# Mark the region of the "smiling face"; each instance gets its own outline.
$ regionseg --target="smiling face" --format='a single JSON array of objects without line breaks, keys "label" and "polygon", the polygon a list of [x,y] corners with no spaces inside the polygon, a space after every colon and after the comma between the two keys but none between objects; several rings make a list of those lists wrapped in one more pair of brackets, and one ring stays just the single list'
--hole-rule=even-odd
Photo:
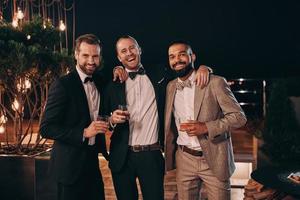
[{"label": "smiling face", "polygon": [[122,38],[117,41],[116,46],[117,56],[119,60],[123,65],[126,69],[133,70],[137,70],[141,63],[141,50],[137,42],[132,38]]},{"label": "smiling face", "polygon": [[75,58],[77,62],[77,64],[83,72],[87,75],[92,75],[96,69],[98,67],[99,67],[101,59],[100,52],[101,50],[99,45],[95,44],[89,44],[85,42],[82,42],[79,47],[75,52]]},{"label": "smiling face", "polygon": [[174,44],[170,46],[168,51],[169,59],[169,64],[172,69],[176,71],[177,71],[181,70],[185,68],[189,65],[192,65],[193,67],[193,62],[194,62],[196,57],[195,56],[192,51],[188,46],[184,44],[178,43],[179,44]]}]

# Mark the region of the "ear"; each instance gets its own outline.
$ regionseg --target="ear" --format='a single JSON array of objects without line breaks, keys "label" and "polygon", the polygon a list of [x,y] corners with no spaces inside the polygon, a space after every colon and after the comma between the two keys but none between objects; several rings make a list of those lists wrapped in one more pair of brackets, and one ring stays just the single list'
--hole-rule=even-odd
[{"label": "ear", "polygon": [[196,55],[193,53],[192,52],[191,59],[192,57],[192,62],[195,62],[196,58]]},{"label": "ear", "polygon": [[117,55],[118,60],[121,62],[121,59],[119,55]]},{"label": "ear", "polygon": [[74,54],[75,60],[78,60],[79,52],[75,50]]},{"label": "ear", "polygon": [[141,47],[138,47],[140,55],[142,54],[142,50]]}]

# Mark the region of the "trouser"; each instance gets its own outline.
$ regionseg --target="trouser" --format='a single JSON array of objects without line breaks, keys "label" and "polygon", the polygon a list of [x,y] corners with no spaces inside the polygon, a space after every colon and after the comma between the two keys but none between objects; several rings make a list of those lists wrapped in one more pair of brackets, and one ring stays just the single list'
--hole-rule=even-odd
[{"label": "trouser", "polygon": [[204,157],[194,156],[186,152],[184,152],[179,148],[176,153],[176,178],[178,193],[178,200],[196,200],[200,199],[200,190],[203,183],[205,184],[209,200],[230,200],[230,183],[229,179],[225,181],[218,180],[210,169]]},{"label": "trouser", "polygon": [[88,156],[85,163],[83,168],[79,177],[74,183],[70,184],[66,184],[59,182],[57,184],[57,192],[58,200],[103,200],[105,199],[104,190],[104,186],[100,169],[99,168],[99,163],[98,158],[96,158],[94,153],[93,155],[92,151]]},{"label": "trouser", "polygon": [[136,178],[138,178],[143,198],[143,200],[164,200],[164,190],[163,186],[164,176],[164,160],[162,154],[160,150],[148,151],[137,152],[133,152],[129,150],[126,162],[120,172],[112,172],[113,181],[117,197],[118,200],[138,200],[138,191],[136,182]]}]

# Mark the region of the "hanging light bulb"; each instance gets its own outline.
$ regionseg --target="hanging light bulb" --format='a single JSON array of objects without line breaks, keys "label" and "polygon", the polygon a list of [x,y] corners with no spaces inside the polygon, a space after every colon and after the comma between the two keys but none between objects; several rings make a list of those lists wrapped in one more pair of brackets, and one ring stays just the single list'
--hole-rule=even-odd
[{"label": "hanging light bulb", "polygon": [[60,20],[60,24],[59,27],[60,31],[65,31],[66,27],[63,21],[64,20]]},{"label": "hanging light bulb", "polygon": [[66,70],[66,74],[69,74],[71,72],[69,67],[67,67]]},{"label": "hanging light bulb", "polygon": [[3,114],[0,118],[0,124],[5,124],[7,121],[8,120],[7,117]]},{"label": "hanging light bulb", "polygon": [[20,105],[18,101],[17,100],[16,98],[12,104],[12,108],[15,112],[16,111],[19,109]]},{"label": "hanging light bulb", "polygon": [[25,87],[26,89],[30,89],[31,87],[31,83],[29,79],[27,77],[25,80]]},{"label": "hanging light bulb", "polygon": [[18,27],[18,22],[17,18],[14,18],[12,22],[12,26],[15,28]]},{"label": "hanging light bulb", "polygon": [[0,21],[4,20],[3,19],[3,13],[0,9]]},{"label": "hanging light bulb", "polygon": [[17,18],[17,19],[22,20],[24,18],[24,14],[22,10],[18,7],[17,16],[16,14]]},{"label": "hanging light bulb", "polygon": [[31,35],[27,35],[27,40],[30,40],[31,39]]},{"label": "hanging light bulb", "polygon": [[44,19],[43,23],[43,27],[45,30],[47,26],[46,25],[46,21]]},{"label": "hanging light bulb", "polygon": [[31,83],[29,79],[25,77],[26,78],[20,78],[19,81],[18,81],[16,86],[17,86],[18,91],[22,92],[24,93],[28,91],[26,90],[31,88]]},{"label": "hanging light bulb", "polygon": [[5,127],[2,125],[0,125],[0,134],[3,134],[5,131]]}]

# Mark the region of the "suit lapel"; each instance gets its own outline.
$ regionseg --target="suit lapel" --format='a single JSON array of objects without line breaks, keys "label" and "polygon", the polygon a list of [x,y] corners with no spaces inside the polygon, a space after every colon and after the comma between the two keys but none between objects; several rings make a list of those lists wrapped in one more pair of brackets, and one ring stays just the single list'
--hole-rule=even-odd
[{"label": "suit lapel", "polygon": [[104,104],[103,105],[104,101],[104,84],[105,84],[103,80],[103,77],[101,75],[97,75],[97,74],[96,72],[93,76],[94,83],[96,87],[98,92],[99,92],[100,98],[99,113],[102,113]]},{"label": "suit lapel", "polygon": [[168,129],[170,126],[171,120],[171,116],[172,112],[174,99],[175,97],[176,89],[176,85],[177,79],[174,79],[176,80],[170,82],[169,85],[169,90],[167,94],[166,107],[166,113],[167,127],[164,128]]},{"label": "suit lapel", "polygon": [[202,89],[200,88],[202,87],[196,86],[195,87],[194,103],[194,115],[195,119],[198,119],[198,117],[200,110],[203,100],[206,89],[206,87]]},{"label": "suit lapel", "polygon": [[118,104],[126,105],[127,103],[125,93],[126,93],[125,86],[126,86],[125,82],[121,83],[116,83],[116,87],[119,94],[118,97],[120,98],[116,100],[121,102]]},{"label": "suit lapel", "polygon": [[73,90],[74,97],[75,95],[77,99],[77,101],[78,103],[84,116],[91,121],[90,117],[89,110],[86,93],[85,92],[83,85],[79,76],[76,70],[73,72],[71,78],[72,76],[74,86],[72,86]]}]

